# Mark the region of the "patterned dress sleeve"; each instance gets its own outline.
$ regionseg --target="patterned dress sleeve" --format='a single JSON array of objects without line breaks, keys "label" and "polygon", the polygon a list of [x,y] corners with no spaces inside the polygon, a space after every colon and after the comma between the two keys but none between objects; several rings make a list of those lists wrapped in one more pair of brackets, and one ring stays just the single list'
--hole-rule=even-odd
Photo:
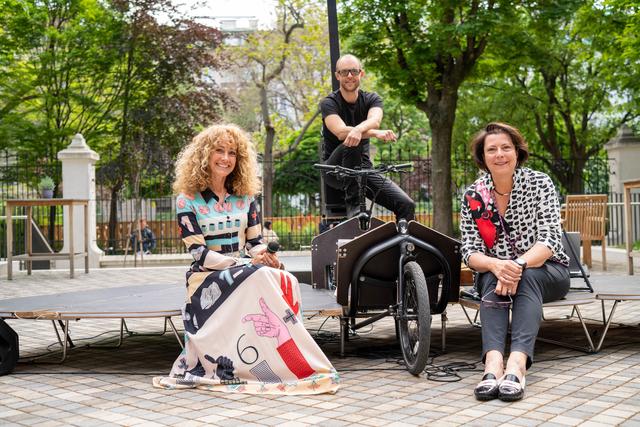
[{"label": "patterned dress sleeve", "polygon": [[196,209],[193,198],[183,194],[179,194],[176,201],[177,211],[177,219],[180,231],[180,235],[188,250],[193,257],[198,266],[201,271],[214,270],[223,270],[237,263],[236,259],[208,249],[206,243],[203,233],[198,223],[196,213]]},{"label": "patterned dress sleeve", "polygon": [[254,198],[251,198],[249,208],[247,221],[245,250],[253,257],[268,247],[263,242],[261,231],[262,233],[261,224],[261,220],[257,210],[257,205]]},{"label": "patterned dress sleeve", "polygon": [[464,262],[468,267],[469,263],[469,259],[472,254],[478,252],[486,255],[486,246],[480,234],[476,224],[472,216],[471,211],[467,197],[467,193],[472,190],[470,188],[463,196],[461,204],[460,221],[460,226],[462,244],[461,249],[463,263]]},{"label": "patterned dress sleeve", "polygon": [[545,175],[542,180],[538,189],[537,205],[537,225],[538,233],[536,241],[548,247],[554,255],[563,251],[562,240],[562,235],[560,221],[560,207],[554,184],[549,176]]}]

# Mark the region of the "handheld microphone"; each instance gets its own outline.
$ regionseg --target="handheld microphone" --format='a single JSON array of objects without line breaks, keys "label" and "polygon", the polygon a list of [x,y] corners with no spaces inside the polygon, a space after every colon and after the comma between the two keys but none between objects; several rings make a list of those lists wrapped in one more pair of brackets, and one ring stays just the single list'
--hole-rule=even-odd
[{"label": "handheld microphone", "polygon": [[267,248],[267,252],[274,254],[279,251],[280,247],[279,243],[275,241],[272,241],[268,243]]}]

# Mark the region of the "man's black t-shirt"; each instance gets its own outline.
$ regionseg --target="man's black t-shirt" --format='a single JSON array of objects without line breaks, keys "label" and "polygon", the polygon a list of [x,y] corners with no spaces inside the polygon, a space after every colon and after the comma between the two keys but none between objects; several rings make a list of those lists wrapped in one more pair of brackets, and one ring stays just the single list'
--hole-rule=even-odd
[{"label": "man's black t-shirt", "polygon": [[[374,107],[383,107],[382,99],[376,93],[361,91],[360,89],[356,102],[352,104],[345,101],[339,89],[330,94],[320,102],[320,109],[322,114],[323,122],[322,133],[324,141],[323,146],[323,160],[326,160],[335,149],[342,143],[325,125],[324,120],[328,115],[337,114],[347,126],[356,126],[366,120],[369,110]],[[369,139],[361,139],[360,146],[362,147],[363,161],[370,162],[369,155]]]}]

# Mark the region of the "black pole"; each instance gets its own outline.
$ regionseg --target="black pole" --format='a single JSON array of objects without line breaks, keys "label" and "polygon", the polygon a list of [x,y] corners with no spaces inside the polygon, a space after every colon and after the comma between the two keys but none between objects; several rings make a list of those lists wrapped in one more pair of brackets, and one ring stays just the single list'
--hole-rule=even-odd
[{"label": "black pole", "polygon": [[339,89],[339,84],[335,76],[335,65],[340,55],[338,22],[337,15],[336,0],[327,0],[328,26],[329,33],[330,55],[332,83],[332,88],[334,91]]},{"label": "black pole", "polygon": [[[327,0],[327,7],[328,25],[330,52],[330,64],[332,83],[332,90],[335,91],[339,89],[339,83],[335,76],[335,65],[340,55],[337,13],[336,0]],[[332,216],[330,212],[327,211],[326,188],[323,174],[320,174],[321,182],[320,186],[321,208],[321,213],[327,217]],[[323,139],[321,139],[318,146],[319,158],[323,160]]]}]

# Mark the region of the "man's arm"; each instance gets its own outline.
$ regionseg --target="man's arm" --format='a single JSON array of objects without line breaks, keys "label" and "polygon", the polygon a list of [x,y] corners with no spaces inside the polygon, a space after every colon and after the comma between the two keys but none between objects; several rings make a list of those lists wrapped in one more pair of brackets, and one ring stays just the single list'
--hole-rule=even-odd
[{"label": "man's arm", "polygon": [[366,120],[354,127],[346,125],[339,115],[335,114],[331,114],[325,118],[325,123],[328,129],[340,140],[347,146],[353,147],[358,145],[363,138],[368,138],[375,137],[386,141],[391,140],[395,140],[395,136],[391,130],[378,130],[383,114],[382,108],[378,107],[372,107],[369,111]]}]

